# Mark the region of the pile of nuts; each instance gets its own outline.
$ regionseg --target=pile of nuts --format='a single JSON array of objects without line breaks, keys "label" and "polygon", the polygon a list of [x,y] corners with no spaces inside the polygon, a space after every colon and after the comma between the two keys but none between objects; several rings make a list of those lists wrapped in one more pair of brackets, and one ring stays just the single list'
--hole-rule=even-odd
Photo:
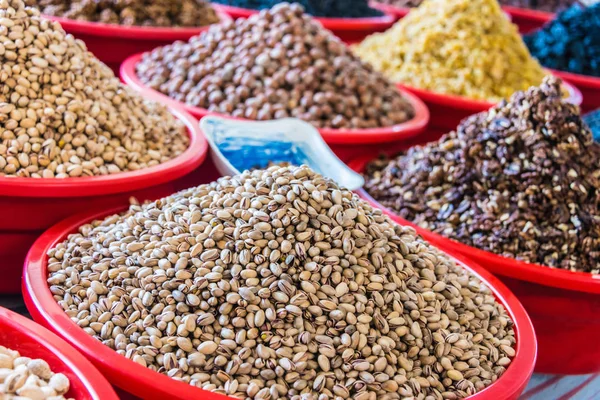
[{"label": "pile of nuts", "polygon": [[403,217],[425,228],[471,246],[531,263],[577,271],[600,273],[600,146],[593,142],[592,134],[581,120],[578,108],[561,100],[560,80],[547,77],[542,85],[514,95],[509,102],[503,102],[489,111],[475,115],[463,121],[456,130],[428,145],[413,148],[392,160],[380,160],[367,166],[366,189],[377,200]]},{"label": "pile of nuts", "polygon": [[244,399],[351,399],[362,400],[413,398],[457,399],[472,395],[496,381],[510,365],[516,340],[513,323],[502,305],[497,303],[492,292],[476,277],[418,236],[412,228],[399,226],[351,192],[305,167],[275,167],[257,170],[196,187],[144,205],[132,205],[127,212],[85,225],[48,252],[48,284],[56,301],[79,327],[118,353],[153,370],[204,389]]},{"label": "pile of nuts", "polygon": [[179,101],[216,112],[253,120],[266,120],[290,117],[300,118],[320,128],[372,128],[389,126],[405,122],[414,116],[414,109],[393,84],[356,58],[342,42],[309,16],[304,14],[302,7],[296,4],[281,3],[271,9],[233,23],[212,26],[208,31],[185,42],[177,42],[145,54],[137,67],[137,75],[144,84]]},{"label": "pile of nuts", "polygon": [[39,8],[43,14],[77,20],[134,26],[175,27],[187,27],[204,26],[220,22],[218,16],[208,1],[202,0],[97,0],[25,0],[26,5]]},{"label": "pile of nuts", "polygon": [[146,100],[120,83],[111,70],[87,51],[84,43],[65,33],[60,24],[41,18],[38,9],[24,6],[22,0],[0,0],[0,34],[5,38],[0,45],[0,81],[2,85],[0,96],[0,176],[12,176],[42,178],[62,178],[111,174],[151,167],[170,160],[186,150],[189,140],[184,126],[165,107]]},{"label": "pile of nuts", "polygon": [[545,74],[539,63],[531,56],[520,35],[517,26],[509,21],[496,0],[427,0],[385,32],[371,35],[358,45],[353,47],[354,52],[365,61],[370,63],[392,81],[435,92],[467,97],[473,99],[496,102],[508,97],[518,90],[525,90],[531,86],[540,84]]},{"label": "pile of nuts", "polygon": [[67,377],[61,373],[53,373],[50,368],[47,362],[41,359],[33,359],[21,356],[19,352],[0,345],[0,399],[7,400],[19,400],[23,399],[40,400],[66,400],[64,396],[69,390],[70,383]]}]

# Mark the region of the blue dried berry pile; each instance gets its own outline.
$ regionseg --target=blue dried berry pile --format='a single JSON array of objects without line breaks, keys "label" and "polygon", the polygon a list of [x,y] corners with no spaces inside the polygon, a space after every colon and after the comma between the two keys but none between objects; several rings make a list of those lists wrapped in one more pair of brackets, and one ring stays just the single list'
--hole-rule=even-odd
[{"label": "blue dried berry pile", "polygon": [[[380,16],[384,13],[370,7],[367,0],[299,0],[295,2],[302,5],[306,13],[318,17],[355,18],[359,18]],[[268,9],[282,2],[278,0],[214,0],[211,2],[243,8],[259,10]]]},{"label": "blue dried berry pile", "polygon": [[583,117],[584,122],[588,125],[593,134],[594,139],[596,142],[600,142],[600,109],[591,112],[587,114]]},{"label": "blue dried berry pile", "polygon": [[600,76],[600,2],[588,7],[577,4],[562,12],[553,20],[537,31],[525,36],[524,40],[532,55],[538,59],[542,65],[548,68],[590,76]]}]

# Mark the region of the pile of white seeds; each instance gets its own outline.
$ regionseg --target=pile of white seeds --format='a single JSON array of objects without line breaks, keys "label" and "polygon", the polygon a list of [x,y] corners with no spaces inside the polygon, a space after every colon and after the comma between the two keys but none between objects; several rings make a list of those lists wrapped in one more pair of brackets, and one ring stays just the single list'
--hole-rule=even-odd
[{"label": "pile of white seeds", "polygon": [[48,252],[48,283],[56,301],[83,330],[122,355],[153,370],[204,389],[243,399],[444,399],[464,398],[486,387],[502,375],[515,355],[513,321],[482,282],[416,235],[413,229],[397,225],[351,192],[305,167],[274,167],[258,170],[183,191],[149,204],[131,206],[127,212],[90,223]]},{"label": "pile of white seeds", "polygon": [[184,126],[162,106],[147,101],[121,84],[112,71],[87,51],[84,43],[65,33],[59,23],[41,18],[38,9],[24,6],[22,0],[0,0],[0,176],[62,178],[110,174],[150,167],[167,161],[182,153],[188,147],[188,138]]},{"label": "pile of white seeds", "polygon": [[69,391],[70,384],[68,379],[63,373],[53,373],[50,368],[47,362],[41,359],[32,359],[28,357],[22,357],[18,351],[12,350],[0,345],[0,399],[5,400],[65,400],[64,394]]}]

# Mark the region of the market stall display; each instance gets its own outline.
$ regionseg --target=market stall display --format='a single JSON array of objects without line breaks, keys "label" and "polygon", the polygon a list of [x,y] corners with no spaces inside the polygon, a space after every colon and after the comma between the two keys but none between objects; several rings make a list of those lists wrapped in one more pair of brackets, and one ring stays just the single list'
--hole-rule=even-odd
[{"label": "market stall display", "polygon": [[[600,238],[597,197],[600,145],[593,143],[591,133],[580,119],[578,109],[562,100],[559,81],[547,78],[540,87],[517,93],[488,112],[476,115],[462,122],[457,129],[436,142],[413,148],[392,159],[377,161],[366,166],[366,192],[402,220],[419,226],[424,236],[446,249],[453,249],[480,262],[495,273],[514,279],[548,284],[549,288],[506,282],[520,297],[536,325],[540,344],[540,357],[537,367],[539,371],[559,373],[581,373],[597,371],[600,367],[597,361],[600,348],[582,344],[583,336],[600,326],[596,307],[600,284],[594,277],[598,274],[595,249]],[[573,344],[564,349],[556,349],[552,344],[557,338],[567,339]],[[564,325],[550,326],[566,314]],[[524,266],[518,270],[504,265]],[[542,304],[540,297],[554,305]],[[555,273],[551,268],[568,270]],[[568,312],[573,307],[579,314]],[[567,289],[561,293],[555,287]]]},{"label": "market stall display", "polygon": [[[473,113],[486,110],[496,102],[509,96],[517,90],[524,90],[533,85],[539,84],[547,73],[529,53],[515,26],[506,18],[496,0],[449,0],[442,2],[431,0],[425,2],[408,16],[398,22],[387,32],[372,35],[359,44],[351,48],[356,54],[401,87],[419,96],[438,117],[431,124],[434,128],[451,130],[464,118]],[[580,104],[581,98],[579,93],[570,89],[573,102]]]},{"label": "market stall display", "polygon": [[[49,231],[36,245],[27,262],[26,274],[28,305],[34,318],[49,326],[71,326],[76,329],[61,329],[66,338],[92,357],[117,385],[126,385],[130,375],[157,382],[149,387],[127,387],[139,396],[147,390],[169,391],[171,398],[187,398],[204,393],[198,389],[182,389],[187,384],[224,394],[262,398],[273,391],[283,398],[294,398],[301,392],[370,399],[387,394],[444,393],[459,399],[487,388],[478,398],[492,398],[499,393],[515,399],[526,382],[535,352],[531,329],[518,304],[505,297],[503,288],[474,266],[465,267],[414,235],[414,230],[397,225],[349,191],[303,167],[273,167],[195,187],[143,206],[134,205],[121,214],[73,219]],[[110,302],[115,318],[135,318],[129,329],[108,320],[100,324],[80,321],[77,329],[73,318],[95,318],[69,296],[79,282],[88,288],[85,303],[93,311],[96,303]],[[96,265],[108,268],[88,275],[82,268],[94,252],[99,258]],[[344,385],[345,374],[360,376],[355,385]],[[149,370],[160,372],[181,381],[160,385],[170,379]],[[113,258],[111,248],[122,248],[119,258]],[[425,378],[422,371],[431,368],[432,374]],[[120,264],[136,259],[144,263]],[[95,280],[104,273],[108,280]],[[277,374],[292,374],[285,380]],[[160,283],[162,290],[150,289]],[[238,218],[248,222],[238,226]],[[432,385],[420,384],[431,379]]]},{"label": "market stall display", "polygon": [[583,109],[588,110],[600,107],[600,34],[600,2],[588,7],[578,4],[562,12],[554,19],[538,30],[524,36],[524,40],[532,55],[539,60],[544,67],[552,69],[554,74],[570,81],[580,89],[584,96]]},{"label": "market stall display", "polygon": [[4,212],[0,222],[0,233],[5,240],[0,248],[5,259],[1,266],[3,278],[0,282],[0,292],[19,290],[22,261],[35,237],[51,225],[80,210],[122,202],[131,196],[137,196],[141,200],[167,194],[173,190],[173,181],[187,174],[201,163],[206,154],[207,144],[193,120],[183,111],[168,108],[143,98],[120,82],[109,69],[88,52],[84,44],[65,32],[58,23],[41,18],[38,9],[24,7],[22,0],[0,3],[3,25],[9,37],[22,36],[11,44],[5,42],[1,55],[0,79],[4,80],[0,110],[1,132],[0,151],[0,203]]}]

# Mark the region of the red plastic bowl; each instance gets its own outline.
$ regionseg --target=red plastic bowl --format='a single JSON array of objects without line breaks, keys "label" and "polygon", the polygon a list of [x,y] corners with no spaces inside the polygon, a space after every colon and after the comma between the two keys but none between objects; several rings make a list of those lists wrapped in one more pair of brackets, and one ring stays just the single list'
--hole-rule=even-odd
[{"label": "red plastic bowl", "polygon": [[398,7],[391,5],[382,3],[375,1],[370,2],[371,7],[379,10],[389,15],[393,16],[398,20],[406,16],[409,12],[411,8],[405,7]]},{"label": "red plastic bowl", "polygon": [[65,398],[73,398],[77,400],[118,400],[117,396],[109,383],[95,368],[89,361],[63,340],[43,327],[28,319],[9,310],[0,307],[0,345],[19,352],[21,356],[33,358],[40,358],[46,361],[54,373],[64,373],[70,380],[70,390],[65,394]]},{"label": "red plastic bowl", "polygon": [[[314,17],[314,19],[320,22],[323,27],[331,31],[346,43],[355,43],[360,41],[370,34],[387,30],[398,19],[393,15],[385,13],[385,15],[376,17],[354,18],[340,18]],[[248,9],[213,3],[213,7],[227,14],[235,19],[242,18],[247,18],[260,12],[259,10]]]},{"label": "red plastic bowl", "polygon": [[171,112],[187,126],[190,139],[190,146],[185,152],[176,158],[157,166],[140,170],[105,176],[59,179],[12,178],[0,177],[0,208],[3,212],[0,222],[0,236],[14,238],[13,242],[0,244],[0,254],[9,257],[1,260],[0,271],[3,277],[0,286],[0,293],[18,293],[21,281],[15,271],[20,271],[28,248],[40,232],[69,216],[89,210],[96,210],[126,204],[131,196],[143,200],[165,196],[175,191],[175,182],[196,169],[206,157],[208,145],[195,119],[183,110],[171,107]]},{"label": "red plastic bowl", "polygon": [[[343,160],[348,160],[362,154],[367,150],[375,150],[381,147],[382,142],[387,146],[396,145],[416,136],[424,131],[429,121],[430,114],[426,105],[416,96],[402,90],[402,94],[409,100],[415,110],[415,117],[407,122],[389,127],[372,129],[329,129],[325,128],[319,130],[323,138],[336,154]],[[144,85],[136,75],[136,66],[142,57],[142,54],[137,54],[125,60],[121,67],[121,79],[129,86],[140,92],[145,97],[170,105],[183,108],[198,119],[208,115],[220,115],[225,117],[229,116],[212,112],[208,110],[184,104]]]},{"label": "red plastic bowl", "polygon": [[513,22],[518,26],[521,33],[527,33],[539,28],[555,17],[555,14],[541,11],[528,9],[509,6],[503,6],[502,8],[510,15]]},{"label": "red plastic bowl", "polygon": [[[455,129],[461,120],[473,114],[485,111],[494,106],[497,103],[481,100],[475,100],[463,96],[444,94],[401,84],[396,84],[399,88],[412,93],[421,99],[427,106],[434,117],[431,119],[431,127],[447,131]],[[563,84],[569,93],[569,97],[565,100],[577,105],[581,105],[583,99],[580,91],[568,82],[564,80]]]},{"label": "red plastic bowl", "polygon": [[[72,217],[51,228],[38,239],[30,251],[26,260],[23,281],[23,289],[26,305],[34,320],[56,333],[88,357],[111,382],[125,391],[142,398],[196,399],[213,400],[227,399],[227,397],[204,391],[174,380],[143,367],[136,363],[121,356],[88,335],[76,326],[55,301],[46,283],[47,271],[47,251],[70,234],[77,231],[78,227],[93,220],[122,211],[114,209],[107,212]],[[516,399],[526,386],[532,374],[537,350],[535,336],[531,322],[518,300],[507,288],[494,277],[479,266],[471,262],[466,262],[462,256],[456,256],[457,262],[476,275],[493,291],[498,301],[502,303],[515,323],[515,330],[517,338],[516,355],[506,373],[497,381],[484,390],[470,397],[471,400],[483,400]]]},{"label": "red plastic bowl", "polygon": [[[85,42],[89,51],[110,67],[117,73],[120,65],[128,56],[144,51],[148,51],[160,46],[166,45],[178,40],[186,40],[207,30],[210,26],[198,27],[184,27],[178,28],[127,26],[94,22],[74,20],[67,18],[43,15],[46,18],[60,23],[67,33],[73,34],[77,38]],[[231,17],[215,8],[221,22],[232,21]]]},{"label": "red plastic bowl", "polygon": [[[356,193],[374,206],[382,210],[399,224],[412,226],[427,240],[443,250],[457,253],[477,263],[500,278],[520,300],[531,318],[536,332],[539,349],[535,372],[566,375],[594,373],[600,371],[600,342],[596,339],[600,331],[600,275],[563,270],[530,264],[471,247],[424,229],[402,218],[376,201],[365,190],[361,189]],[[366,165],[373,156],[353,160],[349,165],[354,171],[363,172]]]},{"label": "red plastic bowl", "polygon": [[556,70],[551,70],[552,74],[573,84],[581,93],[583,97],[583,101],[581,105],[583,112],[585,112],[600,108],[600,77],[589,76],[585,75],[577,74]]}]

